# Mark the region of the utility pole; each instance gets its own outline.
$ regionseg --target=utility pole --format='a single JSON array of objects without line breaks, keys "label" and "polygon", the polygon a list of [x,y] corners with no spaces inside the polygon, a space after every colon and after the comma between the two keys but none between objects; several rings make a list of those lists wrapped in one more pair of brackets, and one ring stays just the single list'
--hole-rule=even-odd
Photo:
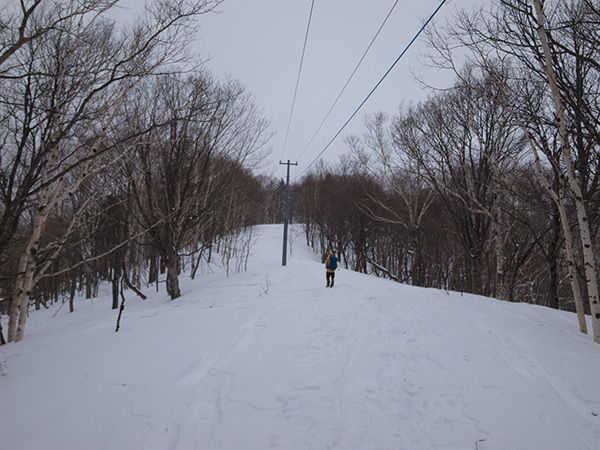
[{"label": "utility pole", "polygon": [[286,190],[285,199],[284,222],[283,247],[282,262],[282,266],[286,266],[287,262],[287,246],[288,228],[290,213],[290,198],[289,191],[290,169],[290,165],[298,165],[298,163],[291,163],[289,159],[286,163],[280,161],[279,165],[287,165]]}]

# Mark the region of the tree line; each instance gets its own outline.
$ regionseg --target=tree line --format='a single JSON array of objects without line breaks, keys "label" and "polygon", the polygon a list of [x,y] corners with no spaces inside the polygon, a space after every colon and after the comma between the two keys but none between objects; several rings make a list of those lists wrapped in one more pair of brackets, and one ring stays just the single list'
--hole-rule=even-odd
[{"label": "tree line", "polygon": [[[72,299],[78,291],[94,297],[102,281],[111,283],[115,310],[125,287],[143,296],[140,287],[163,283],[172,300],[181,295],[178,278],[185,265],[193,277],[203,261],[219,258],[228,269],[243,270],[253,224],[282,222],[284,183],[253,172],[265,155],[270,134],[267,121],[243,86],[235,80],[216,81],[186,47],[201,15],[214,10],[220,0],[171,0],[152,3],[132,24],[119,24],[112,17],[117,0],[55,1],[34,0],[12,4],[0,15],[0,280],[0,313],[10,314],[8,341],[22,340],[29,308]],[[349,153],[335,166],[320,165],[292,187],[294,220],[304,223],[306,243],[321,253],[334,249],[345,267],[415,285],[486,295],[509,301],[523,301],[577,312],[581,331],[588,332],[584,314],[591,314],[595,341],[600,342],[597,268],[600,211],[599,44],[600,7],[595,0],[495,0],[490,6],[471,12],[460,12],[446,24],[428,29],[428,68],[452,72],[452,86],[434,90],[426,101],[401,107],[392,117],[382,113],[366,118],[363,134],[345,138]]]},{"label": "tree line", "polygon": [[366,119],[364,134],[345,138],[349,151],[337,166],[318,166],[295,187],[295,216],[305,224],[306,242],[318,251],[336,250],[347,268],[381,275],[414,285],[486,295],[509,301],[524,301],[577,312],[581,332],[588,332],[584,314],[592,314],[595,341],[600,343],[600,315],[597,266],[600,213],[600,75],[599,6],[597,1],[497,0],[489,7],[458,14],[446,24],[428,30],[428,68],[453,72],[455,82],[446,89],[435,90],[426,101],[403,107],[392,118],[380,113]]},{"label": "tree line", "polygon": [[265,155],[270,134],[267,121],[243,86],[235,80],[217,81],[190,52],[187,46],[195,34],[199,17],[214,10],[220,0],[172,0],[152,2],[129,24],[115,21],[118,5],[117,0],[51,1],[12,2],[0,15],[0,216],[0,313],[9,314],[8,342],[22,340],[29,308],[70,298],[70,306],[76,292],[84,292],[89,297],[96,295],[100,282],[107,281],[113,284],[113,308],[117,308],[123,284],[141,294],[139,287],[159,282],[159,275],[166,273],[166,291],[173,300],[181,295],[178,278],[184,261],[188,261],[194,274],[202,259],[210,261],[216,248],[225,265],[248,250],[246,226],[281,220],[282,184],[252,172]]}]

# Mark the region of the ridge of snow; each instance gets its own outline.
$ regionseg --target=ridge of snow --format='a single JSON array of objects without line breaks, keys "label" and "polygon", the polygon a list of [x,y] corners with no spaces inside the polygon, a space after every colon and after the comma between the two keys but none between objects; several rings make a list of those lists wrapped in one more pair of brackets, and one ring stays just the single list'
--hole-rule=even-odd
[{"label": "ridge of snow", "polygon": [[325,289],[325,270],[318,257],[303,244],[301,231],[291,228],[287,267],[280,267],[282,225],[258,226],[247,272],[227,276],[222,269],[192,279],[181,277],[183,297],[171,302],[163,290],[145,289],[150,299],[142,301],[129,291],[119,333],[114,332],[117,312],[110,310],[110,294],[92,301],[79,299],[72,314],[65,308],[31,312],[24,342],[0,347],[0,449],[122,449],[448,449],[505,450],[597,449],[600,441],[600,346],[578,332],[576,315],[532,305],[507,303],[481,297],[413,287],[344,270],[337,271],[335,289]]}]

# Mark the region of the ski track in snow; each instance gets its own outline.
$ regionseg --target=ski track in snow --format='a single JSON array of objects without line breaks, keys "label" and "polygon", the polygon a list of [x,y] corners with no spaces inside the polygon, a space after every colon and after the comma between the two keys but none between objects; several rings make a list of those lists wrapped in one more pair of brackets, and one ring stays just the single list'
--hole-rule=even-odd
[{"label": "ski track in snow", "polygon": [[[30,420],[41,425],[33,432],[8,441],[13,450],[74,448],[170,450],[348,449],[433,450],[592,450],[600,440],[600,394],[596,388],[600,364],[599,347],[577,333],[575,316],[526,305],[502,303],[479,297],[414,288],[343,270],[338,271],[335,288],[326,290],[323,264],[290,235],[293,248],[286,268],[279,267],[280,227],[259,227],[249,271],[223,278],[216,269],[196,282],[187,280],[182,298],[125,311],[122,331],[111,335],[112,317],[69,317],[69,335],[56,322],[33,321],[29,347],[9,347],[10,372],[23,373],[24,384],[15,384],[15,392],[32,391]],[[49,413],[55,409],[74,411],[68,415],[79,435],[57,435]],[[0,424],[18,430],[20,421],[4,413],[19,396],[2,396],[8,407],[0,409]],[[69,389],[63,396],[54,396],[34,375],[38,371],[53,379],[57,390]],[[69,358],[74,340],[84,342],[77,359]],[[104,426],[86,427],[78,416],[84,410],[89,422]],[[78,407],[86,398],[95,399],[96,408]],[[49,352],[43,349],[46,341],[53,343]],[[11,383],[8,375],[0,383]]]},{"label": "ski track in snow", "polygon": [[235,375],[228,370],[229,365],[237,353],[242,352],[255,345],[260,333],[260,320],[264,312],[251,315],[245,323],[240,326],[241,334],[236,342],[226,346],[217,348],[201,356],[189,367],[179,375],[176,385],[181,386],[183,391],[182,397],[171,413],[172,420],[160,428],[163,435],[160,440],[151,439],[146,448],[150,449],[155,448],[210,448],[210,441],[212,433],[223,415],[222,407],[226,394],[227,388],[234,383]]}]

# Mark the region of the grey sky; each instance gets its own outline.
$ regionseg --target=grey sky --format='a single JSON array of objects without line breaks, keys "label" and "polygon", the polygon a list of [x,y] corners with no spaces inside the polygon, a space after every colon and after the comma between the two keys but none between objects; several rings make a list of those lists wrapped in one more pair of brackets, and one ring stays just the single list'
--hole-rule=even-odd
[{"label": "grey sky", "polygon": [[[277,176],[283,176],[284,166],[278,167],[279,159],[297,161],[299,165],[292,170],[297,176],[316,157],[367,95],[418,31],[423,23],[440,4],[440,0],[400,0],[374,45],[322,129],[299,160],[300,155],[327,113],[392,6],[396,0],[316,0],[306,50],[288,141],[284,153],[283,148],[312,0],[227,0],[219,7],[220,13],[202,16],[199,39],[194,48],[202,54],[212,56],[208,66],[216,76],[230,75],[244,83],[268,118],[272,118],[272,130],[277,134],[271,141],[273,151],[269,165]],[[342,136],[352,133],[361,133],[365,115],[381,111],[393,115],[401,103],[422,100],[427,95],[411,77],[410,67],[418,68],[417,55],[424,47],[418,40],[389,75],[341,135],[323,155],[324,161],[335,162],[346,149]],[[459,8],[471,6],[475,0],[448,0],[436,17],[437,23],[449,17]]]}]

